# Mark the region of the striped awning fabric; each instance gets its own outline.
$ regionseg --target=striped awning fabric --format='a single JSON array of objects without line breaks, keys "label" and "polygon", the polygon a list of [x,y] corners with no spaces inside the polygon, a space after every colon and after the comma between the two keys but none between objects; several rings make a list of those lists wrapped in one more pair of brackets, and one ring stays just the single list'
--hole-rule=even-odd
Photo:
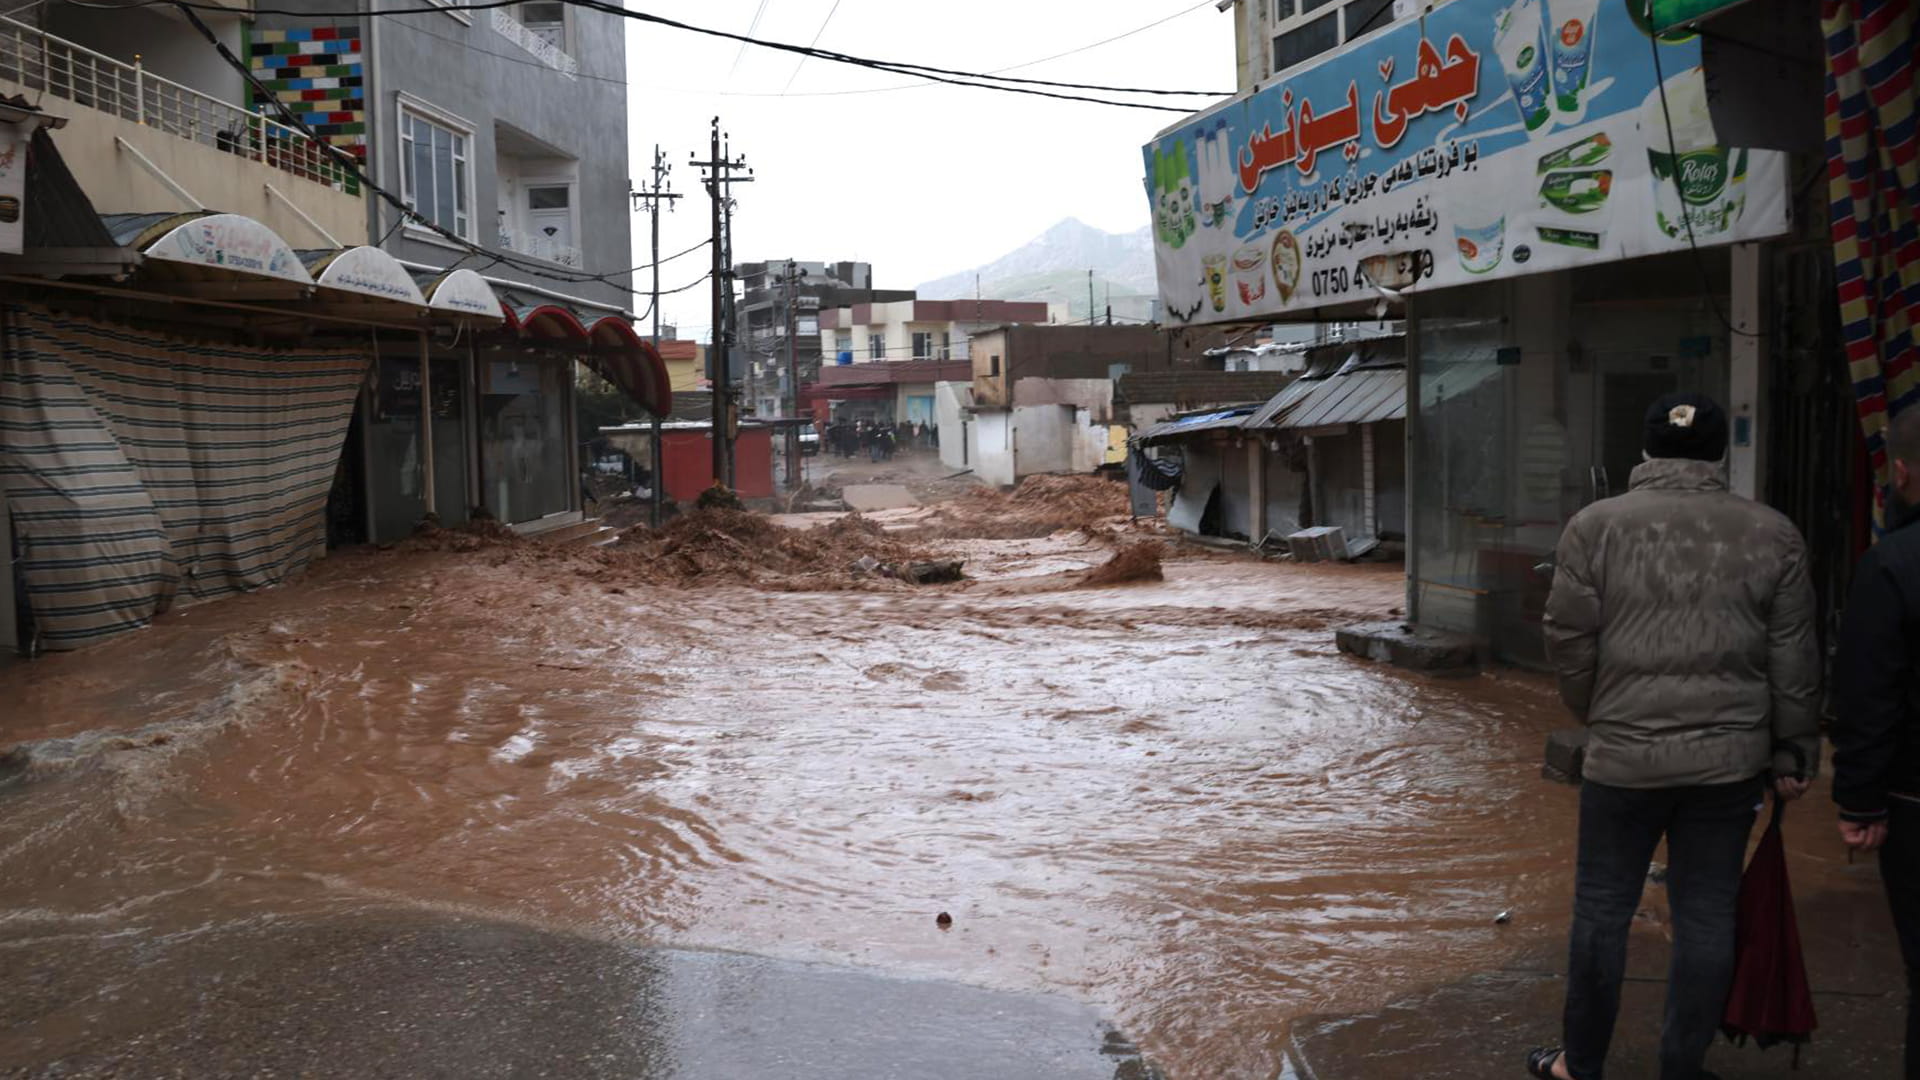
[{"label": "striped awning fabric", "polygon": [[1885,433],[1890,418],[1920,400],[1920,366],[1916,366],[1915,326],[1920,310],[1920,142],[1914,73],[1917,28],[1913,0],[1823,0],[1821,19],[1826,48],[1826,122],[1831,230],[1843,340],[1853,382],[1858,417],[1876,477],[1875,531],[1884,520],[1883,494],[1888,478]]},{"label": "striped awning fabric", "polygon": [[68,317],[38,307],[0,305],[0,478],[23,557],[27,598],[48,648],[78,648],[144,624],[179,597],[201,599],[277,584],[325,551],[325,504],[368,358],[358,352],[268,349],[189,341],[119,325]]}]

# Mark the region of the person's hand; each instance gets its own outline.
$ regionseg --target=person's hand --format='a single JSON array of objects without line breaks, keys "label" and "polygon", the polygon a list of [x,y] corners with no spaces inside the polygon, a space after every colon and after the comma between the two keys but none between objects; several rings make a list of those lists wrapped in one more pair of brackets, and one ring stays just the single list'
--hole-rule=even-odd
[{"label": "person's hand", "polygon": [[1870,824],[1841,820],[1839,824],[1839,830],[1844,843],[1851,849],[1856,851],[1871,852],[1884,845],[1888,831],[1888,824],[1884,819]]},{"label": "person's hand", "polygon": [[1790,802],[1798,799],[1810,790],[1812,781],[1805,779],[1800,779],[1789,777],[1779,777],[1774,780],[1774,789],[1777,797],[1783,801]]}]

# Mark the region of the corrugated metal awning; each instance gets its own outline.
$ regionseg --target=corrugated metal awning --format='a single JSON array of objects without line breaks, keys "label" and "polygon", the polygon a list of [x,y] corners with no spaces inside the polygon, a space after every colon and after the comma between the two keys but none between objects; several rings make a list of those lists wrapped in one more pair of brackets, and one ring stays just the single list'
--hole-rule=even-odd
[{"label": "corrugated metal awning", "polygon": [[1316,380],[1296,382],[1261,409],[1258,416],[1246,423],[1247,428],[1306,429],[1348,424],[1366,424],[1406,418],[1406,368],[1398,366],[1387,368],[1362,368]]},{"label": "corrugated metal awning", "polygon": [[1208,431],[1242,428],[1260,406],[1250,403],[1170,419],[1140,432],[1133,441],[1143,445],[1169,441]]}]

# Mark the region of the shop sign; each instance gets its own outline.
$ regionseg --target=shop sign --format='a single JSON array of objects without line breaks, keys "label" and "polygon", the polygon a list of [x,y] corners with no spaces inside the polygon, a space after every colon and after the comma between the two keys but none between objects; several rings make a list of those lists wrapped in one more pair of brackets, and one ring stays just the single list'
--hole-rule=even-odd
[{"label": "shop sign", "polygon": [[[1143,150],[1155,235],[1156,264],[1166,317],[1174,324],[1237,321],[1382,296],[1381,289],[1417,291],[1776,235],[1786,230],[1787,162],[1781,153],[1721,145],[1714,132],[1697,37],[1655,39],[1629,9],[1644,0],[1456,0],[1166,130]],[[1371,280],[1383,265],[1395,267],[1394,284]]]},{"label": "shop sign", "polygon": [[424,306],[425,302],[417,285],[399,262],[378,248],[361,246],[344,250],[335,255],[322,271],[316,283],[331,288],[406,303]]},{"label": "shop sign", "polygon": [[24,248],[25,186],[29,141],[29,134],[26,129],[10,124],[0,124],[0,253],[21,254]]},{"label": "shop sign", "polygon": [[303,284],[312,284],[312,280],[299,259],[287,243],[269,228],[254,219],[232,214],[215,214],[194,219],[171,230],[148,246],[145,251],[147,257],[285,279]]},{"label": "shop sign", "polygon": [[1743,0],[1626,0],[1630,5],[1630,13],[1636,22],[1655,31],[1663,32],[1692,23],[1747,1]]},{"label": "shop sign", "polygon": [[500,320],[502,316],[500,302],[485,279],[479,273],[461,268],[446,275],[435,285],[428,305],[431,309]]}]

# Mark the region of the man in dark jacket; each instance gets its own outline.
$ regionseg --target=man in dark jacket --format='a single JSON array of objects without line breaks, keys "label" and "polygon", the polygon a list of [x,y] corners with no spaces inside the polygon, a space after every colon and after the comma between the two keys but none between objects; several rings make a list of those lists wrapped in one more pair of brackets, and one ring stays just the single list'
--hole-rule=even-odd
[{"label": "man in dark jacket", "polygon": [[1600,1080],[1618,1010],[1630,928],[1654,850],[1665,836],[1674,935],[1660,1061],[1662,1080],[1695,1080],[1722,1018],[1734,967],[1736,904],[1747,840],[1771,770],[1779,798],[1798,798],[1818,760],[1815,702],[1819,663],[1804,542],[1784,515],[1727,491],[1723,459],[1727,444],[1726,414],[1704,394],[1673,394],[1656,401],[1646,414],[1645,462],[1633,471],[1628,493],[1595,503],[1574,516],[1562,534],[1544,624],[1564,703],[1589,727],[1581,794],[1575,895],[1562,1049],[1536,1050],[1527,1063],[1534,1076]]},{"label": "man in dark jacket", "polygon": [[1905,1077],[1920,1080],[1920,718],[1920,523],[1920,408],[1910,407],[1894,419],[1887,439],[1893,473],[1887,520],[1895,527],[1859,561],[1843,619],[1836,663],[1836,716],[1831,733],[1834,746],[1834,797],[1840,808],[1840,834],[1854,851],[1877,851],[1908,977]]}]

